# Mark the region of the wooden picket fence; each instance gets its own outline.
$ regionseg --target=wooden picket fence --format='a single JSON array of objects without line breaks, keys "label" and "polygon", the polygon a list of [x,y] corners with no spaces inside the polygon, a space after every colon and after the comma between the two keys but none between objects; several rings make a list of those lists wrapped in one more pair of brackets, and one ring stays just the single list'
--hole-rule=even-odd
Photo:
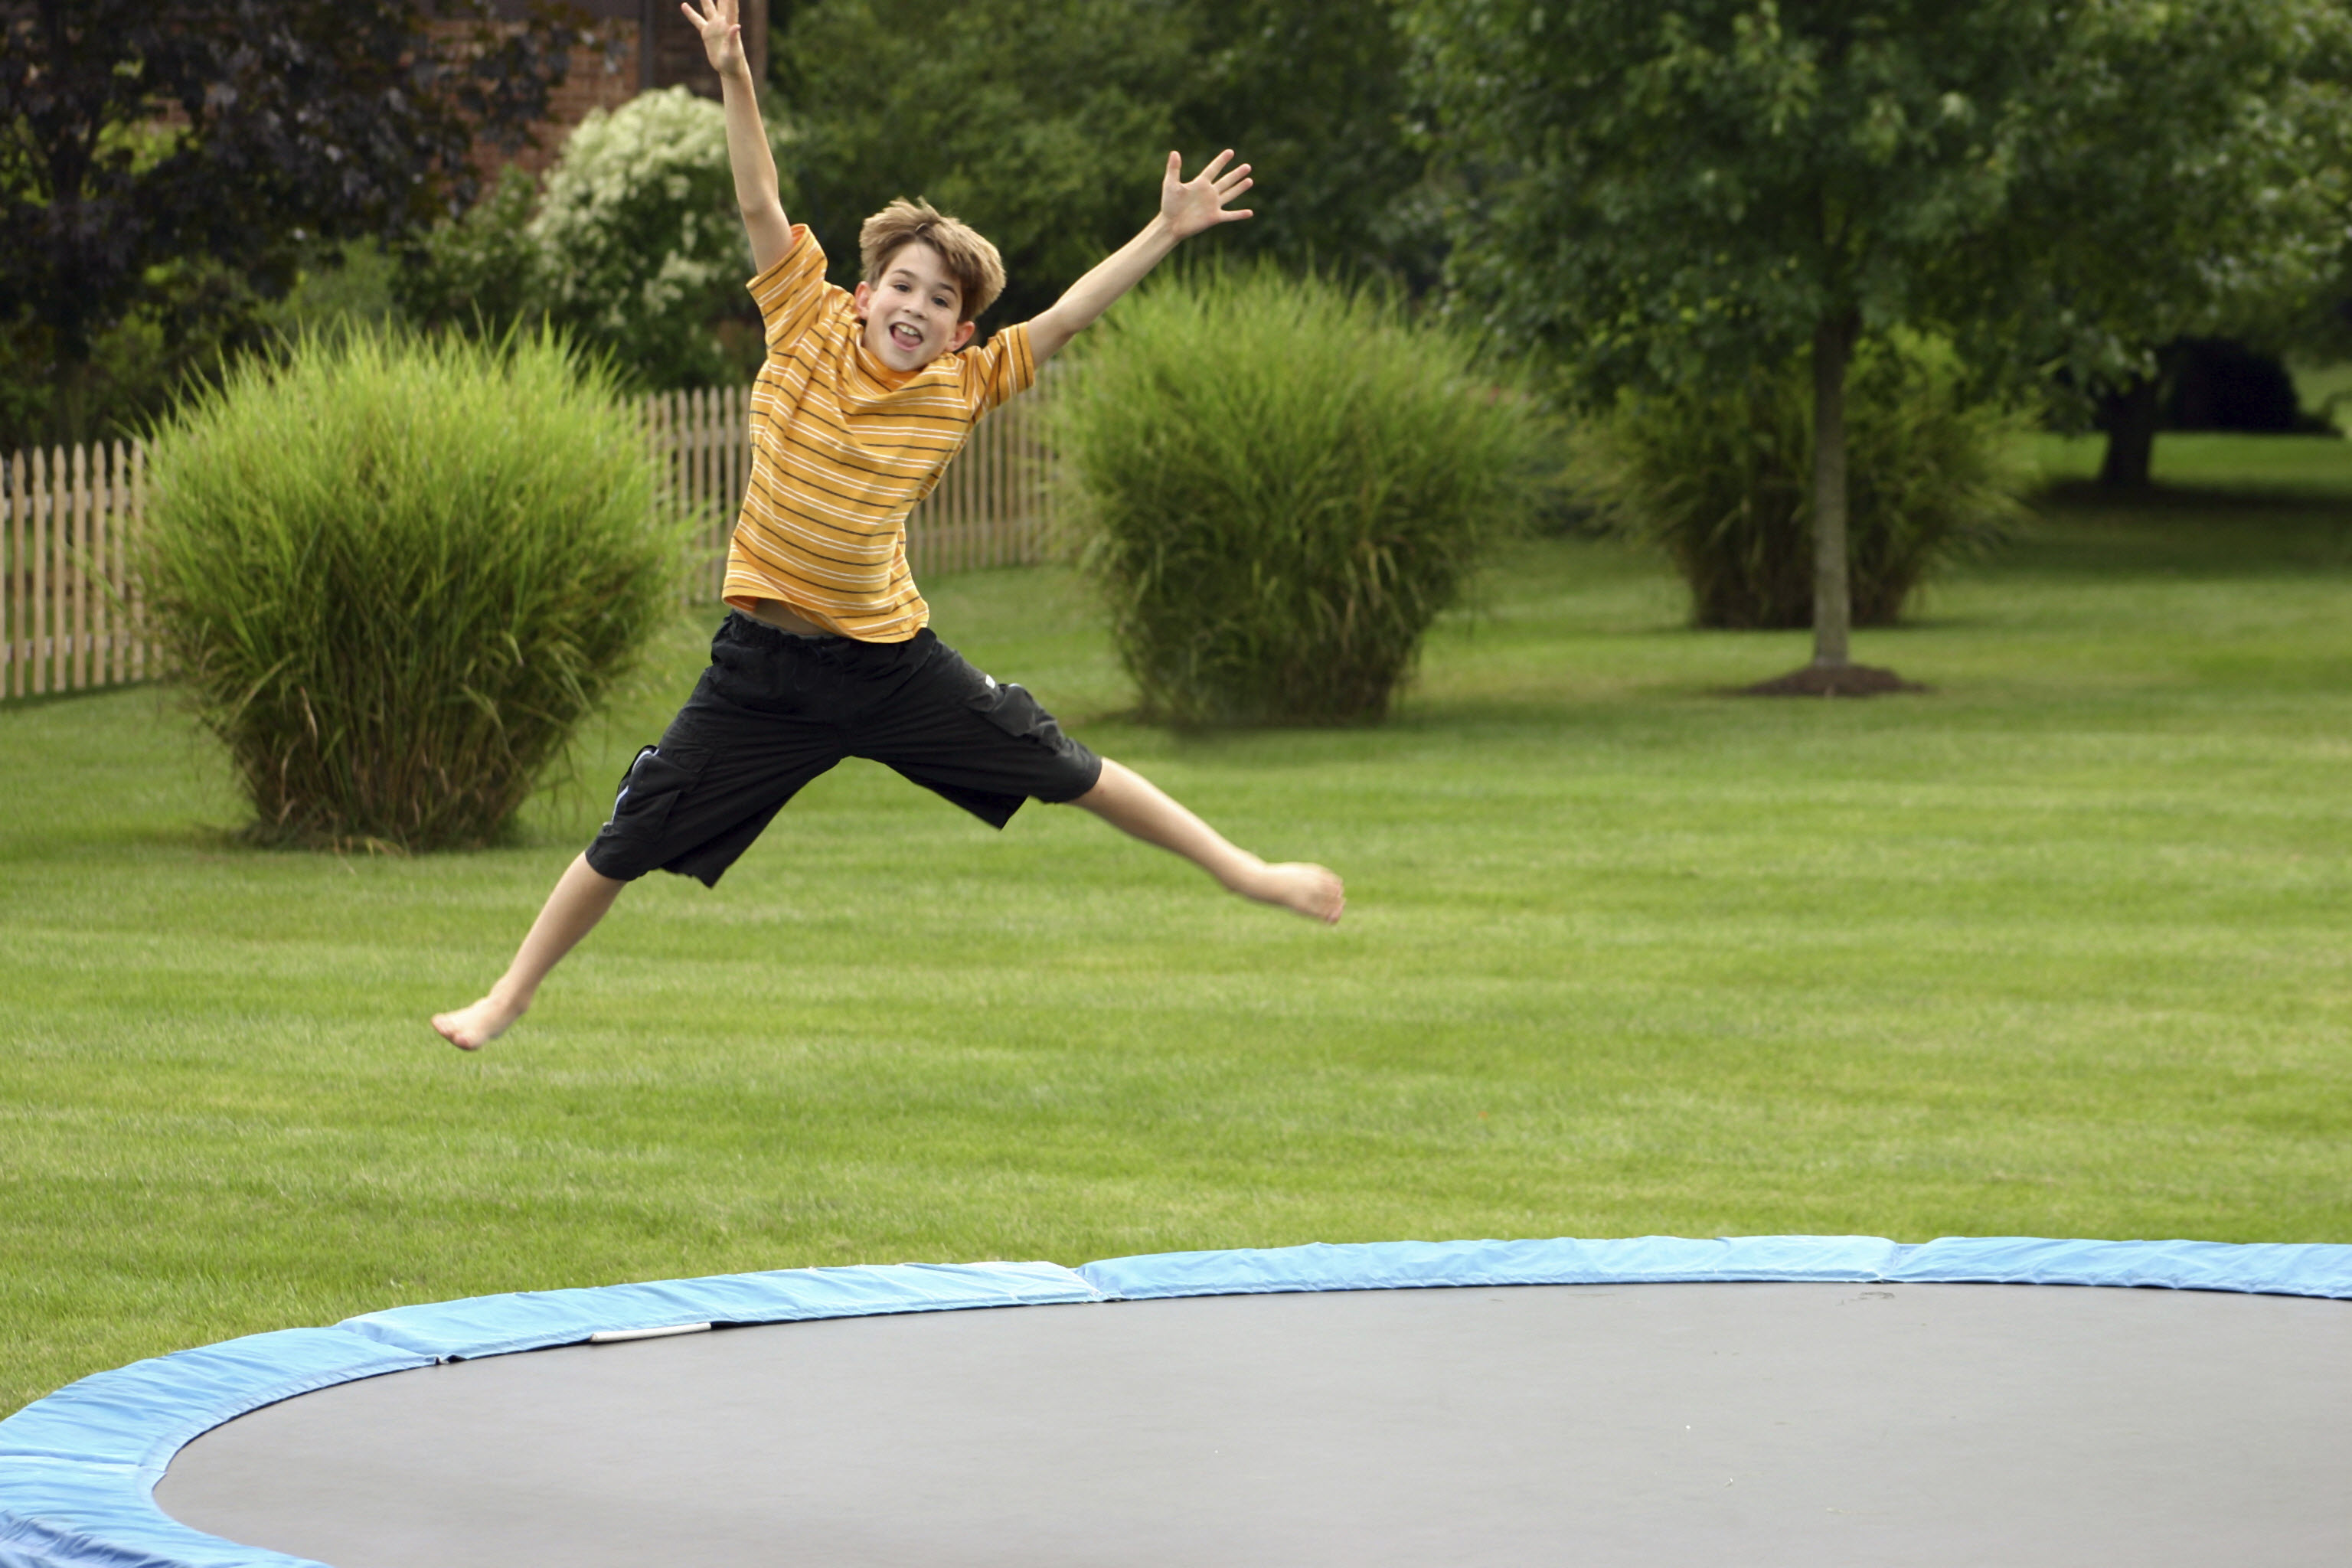
[{"label": "wooden picket fence", "polygon": [[0,697],[11,698],[123,684],[146,678],[154,659],[130,548],[143,509],[145,455],[137,444],[118,443],[16,453],[0,470],[0,646],[6,658],[0,669]]},{"label": "wooden picket fence", "polygon": [[[133,564],[133,544],[145,506],[145,452],[138,443],[21,451],[0,466],[0,699],[122,685],[162,671]],[[1044,404],[1053,386],[1050,371],[1045,384],[982,421],[935,490],[908,518],[908,555],[916,575],[1041,562],[1051,536],[1054,488]],[[726,548],[749,471],[748,388],[649,395],[644,402],[645,434],[663,475],[662,505],[680,508],[698,521],[686,596],[707,603],[719,595]]]},{"label": "wooden picket fence", "polygon": [[917,576],[992,567],[1039,564],[1047,559],[1057,524],[1054,508],[1059,489],[1048,436],[1050,411],[1064,368],[1048,364],[1034,388],[988,416],[974,428],[969,443],[942,475],[938,488],[910,515],[908,527],[908,564]]}]

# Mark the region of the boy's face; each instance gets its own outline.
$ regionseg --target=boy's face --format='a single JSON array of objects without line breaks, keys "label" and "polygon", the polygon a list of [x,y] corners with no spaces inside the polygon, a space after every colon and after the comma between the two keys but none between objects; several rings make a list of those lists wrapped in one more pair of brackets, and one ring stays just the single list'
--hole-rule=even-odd
[{"label": "boy's face", "polygon": [[961,319],[961,291],[937,252],[926,244],[911,241],[885,260],[877,282],[859,282],[855,292],[856,306],[865,320],[863,340],[869,352],[895,370],[916,370],[966,345],[974,331],[974,323]]}]

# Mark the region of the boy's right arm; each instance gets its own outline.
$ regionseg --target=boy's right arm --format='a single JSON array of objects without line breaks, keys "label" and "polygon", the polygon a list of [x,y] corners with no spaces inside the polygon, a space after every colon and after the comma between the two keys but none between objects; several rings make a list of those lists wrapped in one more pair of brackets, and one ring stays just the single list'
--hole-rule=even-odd
[{"label": "boy's right arm", "polygon": [[778,177],[758,107],[756,89],[741,43],[738,0],[681,0],[681,10],[700,33],[709,62],[720,78],[730,163],[740,212],[751,243],[755,276],[766,272],[791,247],[791,226],[781,205]]},{"label": "boy's right arm", "polygon": [[1253,210],[1230,208],[1226,204],[1254,186],[1249,163],[1226,167],[1234,153],[1229,148],[1212,159],[1194,181],[1182,181],[1181,154],[1171,152],[1163,180],[1161,210],[1132,240],[1086,273],[1050,307],[1028,322],[1028,340],[1034,363],[1041,366],[1136,284],[1184,238],[1223,223],[1249,218]]}]

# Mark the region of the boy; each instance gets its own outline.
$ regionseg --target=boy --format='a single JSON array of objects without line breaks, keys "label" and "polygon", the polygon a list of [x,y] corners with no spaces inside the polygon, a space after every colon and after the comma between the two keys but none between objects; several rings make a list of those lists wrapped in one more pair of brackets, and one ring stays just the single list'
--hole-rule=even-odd
[{"label": "boy", "polygon": [[1077,805],[1135,837],[1192,859],[1234,893],[1335,924],[1345,905],[1340,879],[1318,865],[1266,863],[1234,846],[1139,775],[1072,741],[1021,687],[998,685],[934,637],[904,561],[904,523],[981,415],[1028,386],[1042,365],[1191,234],[1252,215],[1225,205],[1253,184],[1223,152],[1190,183],[1171,153],[1159,216],[1036,319],[965,353],[976,320],[1003,286],[995,247],[963,226],[917,203],[895,202],[860,232],[865,279],[851,296],[824,283],[824,260],[808,229],[787,222],[740,37],[737,0],[683,5],[720,78],[736,192],[751,246],[769,353],[752,399],[753,464],[722,590],[731,612],[714,639],[711,666],[658,744],[641,751],[597,839],[564,872],[503,976],[475,1004],[432,1019],[442,1037],[469,1051],[496,1037],[527,1009],[545,974],[603,918],[627,882],[658,867],[713,884],[798,788],[849,754],[877,759],[1001,828],[1025,798]]}]

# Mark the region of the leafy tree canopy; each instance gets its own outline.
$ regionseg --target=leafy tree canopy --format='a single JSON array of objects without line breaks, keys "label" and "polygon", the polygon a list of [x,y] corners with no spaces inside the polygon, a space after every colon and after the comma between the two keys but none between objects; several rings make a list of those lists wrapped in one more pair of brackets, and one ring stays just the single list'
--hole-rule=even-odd
[{"label": "leafy tree canopy", "polygon": [[1439,113],[1459,188],[1454,277],[1506,340],[1555,352],[1585,392],[1769,361],[1803,344],[1822,320],[1939,326],[1994,359],[2064,366],[2076,388],[2109,386],[2151,371],[2154,346],[2179,336],[2250,331],[2292,320],[2345,249],[2348,8],[2336,0],[1421,0],[1412,11],[1421,72]]},{"label": "leafy tree canopy", "polygon": [[1265,194],[1255,219],[1222,236],[1219,247],[1347,268],[1413,267],[1429,225],[1414,227],[1411,202],[1423,163],[1407,124],[1402,40],[1391,5],[1321,0],[814,0],[793,6],[771,54],[797,139],[787,159],[799,203],[792,216],[814,225],[841,282],[855,278],[856,226],[894,195],[922,195],[974,225],[1003,251],[1010,284],[992,319],[1011,321],[1034,313],[1150,216],[1166,150],[1181,149],[1192,166],[1228,145],[1254,163]]},{"label": "leafy tree canopy", "polygon": [[1412,13],[1422,73],[1440,116],[1461,194],[1454,277],[1505,342],[1556,350],[1589,391],[1643,379],[1683,380],[1704,363],[1742,370],[1809,345],[1823,322],[1860,326],[1932,320],[1967,302],[1967,262],[2007,214],[2040,108],[2045,63],[2060,42],[2062,12],[2038,0],[1423,0]]},{"label": "leafy tree canopy", "polygon": [[1747,378],[1759,368],[1809,351],[1813,384],[1814,689],[1871,689],[1894,677],[1850,665],[1844,395],[1848,362],[1865,328],[1944,321],[2001,290],[1984,282],[1985,243],[2011,206],[2050,56],[2062,41],[2063,12],[2036,0],[1421,0],[1413,17],[1427,87],[1449,135],[1464,199],[1454,275],[1504,342],[1554,351],[1581,390],[1595,395],[1631,383],[1687,384],[1708,373]]},{"label": "leafy tree canopy", "polygon": [[896,195],[920,195],[981,228],[1003,253],[1010,284],[996,318],[1008,321],[1032,315],[1152,213],[1160,167],[1145,150],[1169,146],[1174,121],[1164,84],[1182,69],[1189,42],[1184,14],[1174,5],[1102,0],[825,0],[798,7],[772,55],[797,138],[788,162],[799,205],[791,216],[814,226],[840,282],[857,276],[856,233],[864,219]]},{"label": "leafy tree canopy", "polygon": [[2348,258],[2347,216],[2352,209],[2352,8],[2338,0],[2077,0],[2068,46],[2055,59],[2007,241],[2020,252],[2003,274],[2029,279],[2005,344],[2063,371],[2056,385],[2089,395],[2110,438],[2105,477],[2116,483],[2145,482],[2165,378],[2189,340],[2229,335],[2281,347],[2302,328]]},{"label": "leafy tree canopy", "polygon": [[485,0],[0,0],[0,323],[32,323],[45,339],[59,395],[50,408],[55,435],[79,439],[93,338],[122,319],[159,269],[209,264],[265,298],[284,292],[306,248],[366,235],[401,236],[473,199],[477,138],[515,142],[541,114],[579,32],[551,5],[522,27],[493,27]]},{"label": "leafy tree canopy", "polygon": [[1265,191],[1255,218],[1221,237],[1237,250],[1340,271],[1393,275],[1414,286],[1434,283],[1442,257],[1441,225],[1424,184],[1427,156],[1418,134],[1408,77],[1409,46],[1396,5],[1386,0],[1195,0],[1195,68],[1178,84],[1175,145],[1196,156],[1232,145],[1252,163]]},{"label": "leafy tree canopy", "polygon": [[1437,110],[1460,195],[1452,274],[1503,341],[1552,353],[1576,389],[1597,398],[1628,384],[1685,384],[1810,353],[1815,384],[1816,667],[1845,664],[1843,375],[1858,334],[1899,323],[2115,367],[2204,312],[2228,311],[2312,272],[2312,222],[2340,196],[2341,160],[2308,170],[2341,145],[2319,131],[2336,89],[2311,63],[2345,23],[2341,0],[1418,0],[1412,12],[1422,77]]},{"label": "leafy tree canopy", "polygon": [[2055,58],[2032,148],[2032,170],[2010,232],[2014,243],[2030,248],[2040,288],[2031,301],[2039,325],[2083,381],[2115,380],[2140,372],[2147,347],[2175,336],[2244,332],[2261,337],[2294,320],[2343,258],[2352,199],[2352,11],[2338,0],[2078,0],[2069,47]]}]

